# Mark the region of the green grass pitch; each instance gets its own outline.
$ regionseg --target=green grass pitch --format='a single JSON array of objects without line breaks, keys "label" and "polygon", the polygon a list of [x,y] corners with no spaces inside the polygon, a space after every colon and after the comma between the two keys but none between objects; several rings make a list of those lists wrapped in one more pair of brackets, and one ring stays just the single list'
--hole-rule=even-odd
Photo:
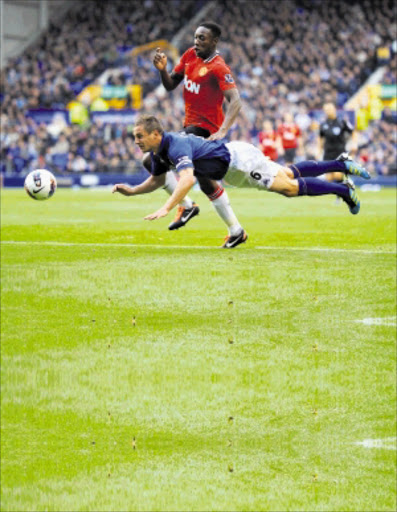
[{"label": "green grass pitch", "polygon": [[249,235],[248,243],[233,250],[218,250],[226,231],[205,197],[194,191],[191,196],[201,204],[201,215],[178,233],[166,230],[172,216],[152,223],[142,217],[156,210],[167,199],[162,191],[133,199],[111,194],[109,190],[58,190],[50,201],[34,202],[21,190],[2,190],[2,212],[1,481],[1,511],[396,511],[396,316],[396,191],[361,192],[362,212],[353,217],[343,203],[335,204],[334,197],[287,199],[264,192],[229,190],[230,201]]}]

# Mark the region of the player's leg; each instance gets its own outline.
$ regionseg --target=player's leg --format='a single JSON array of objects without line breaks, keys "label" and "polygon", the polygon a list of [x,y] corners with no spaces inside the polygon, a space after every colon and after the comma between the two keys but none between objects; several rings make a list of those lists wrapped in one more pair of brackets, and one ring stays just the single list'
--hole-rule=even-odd
[{"label": "player's leg", "polygon": [[230,204],[229,198],[227,193],[223,186],[219,182],[214,182],[217,186],[216,190],[212,194],[208,195],[209,200],[217,213],[226,225],[228,229],[228,234],[222,247],[225,248],[233,248],[247,241],[248,235],[240,224]]},{"label": "player's leg", "polygon": [[290,168],[293,172],[295,178],[316,177],[326,173],[340,172],[346,174],[356,175],[365,179],[370,179],[369,173],[361,166],[357,163],[351,160],[335,160],[318,162],[313,160],[305,161],[290,166]]},{"label": "player's leg", "polygon": [[[171,230],[176,230],[186,225],[191,219],[199,214],[200,210],[198,204],[194,202],[186,195],[178,207],[173,221],[169,224],[168,229]],[[178,183],[178,181],[173,171],[169,171],[166,175],[166,180],[163,189],[171,196],[176,188]]]},{"label": "player's leg", "polygon": [[226,182],[239,187],[253,187],[268,190],[289,197],[304,195],[315,196],[329,194],[334,194],[342,198],[348,205],[351,213],[357,214],[361,206],[353,185],[329,182],[312,177],[293,177],[290,172],[294,173],[294,169],[281,166],[265,158],[260,150],[250,144],[236,141],[227,144],[231,157],[229,168],[225,178]]},{"label": "player's leg", "polygon": [[227,193],[221,183],[201,176],[196,176],[201,189],[208,197],[215,210],[226,225],[231,236],[236,236],[242,232],[243,230],[231,206]]},{"label": "player's leg", "polygon": [[[306,161],[290,166],[296,179],[311,177],[311,178],[323,175],[331,177],[323,182],[332,184],[341,185],[349,189],[350,198],[345,198],[336,192],[322,192],[325,193],[334,193],[348,204],[349,208],[352,213],[358,213],[360,207],[354,184],[351,180],[345,178],[345,175],[355,175],[366,179],[370,179],[370,175],[364,168],[343,154],[335,160],[324,161],[320,162],[312,161]],[[343,180],[337,179],[340,172],[344,179]],[[316,191],[323,188],[316,186]]]},{"label": "player's leg", "polygon": [[[324,179],[331,181],[343,182],[346,178],[345,179],[345,174],[341,172],[331,172],[324,175]],[[324,161],[339,160],[346,160],[346,158],[340,158],[335,155],[335,152],[325,152],[323,158]],[[339,200],[339,198],[336,199]],[[341,153],[344,154],[346,153]]]},{"label": "player's leg", "polygon": [[[197,176],[197,181],[199,184],[201,191],[208,197],[216,212],[226,225],[228,229],[228,234],[223,245],[223,248],[233,248],[247,240],[247,235],[238,220],[232,208],[227,194],[222,185],[218,182],[203,176]],[[188,134],[192,134],[206,138],[210,137],[210,133],[208,130],[195,126],[188,126],[184,128],[184,132]]]},{"label": "player's leg", "polygon": [[296,197],[299,193],[299,185],[297,180],[290,177],[288,172],[289,168],[280,166],[277,172],[272,181],[269,185],[267,189],[272,192],[278,193],[287,197]]},{"label": "player's leg", "polygon": [[353,182],[344,183],[332,182],[326,181],[313,177],[291,179],[285,169],[281,167],[267,190],[281,194],[288,197],[305,196],[316,196],[333,194],[339,197],[348,205],[349,209],[352,214],[357,214],[360,209],[360,202],[355,190]]},{"label": "player's leg", "polygon": [[331,181],[342,182],[344,179],[345,175],[341,172],[330,172],[326,174],[325,173],[325,178],[327,181]]},{"label": "player's leg", "polygon": [[[267,190],[269,188],[278,172],[283,167],[275,162],[264,156],[260,150],[251,144],[241,141],[233,141],[226,144],[231,157],[228,170],[224,178],[225,183],[240,188],[255,188]],[[293,170],[284,167],[286,173],[289,173],[290,178],[293,179]]]},{"label": "player's leg", "polygon": [[[184,226],[190,220],[195,216],[199,214],[199,206],[191,200],[187,195],[178,207],[176,215],[173,221],[168,227],[169,230],[174,230]],[[165,162],[160,162],[159,165],[163,165],[165,170],[167,170],[165,184],[163,188],[167,194],[172,195],[178,183],[174,172],[169,170],[169,169]],[[151,166],[151,161],[150,156],[148,153],[144,155],[143,162],[144,167],[150,172]]]}]

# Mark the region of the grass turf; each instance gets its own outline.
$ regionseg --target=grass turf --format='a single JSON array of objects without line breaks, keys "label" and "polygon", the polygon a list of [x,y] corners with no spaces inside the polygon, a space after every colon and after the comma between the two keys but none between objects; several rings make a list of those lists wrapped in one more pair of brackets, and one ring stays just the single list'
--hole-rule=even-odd
[{"label": "grass turf", "polygon": [[[345,204],[334,204],[334,197],[287,199],[255,191],[229,190],[232,205],[250,236],[247,244],[234,250],[217,250],[225,230],[206,199],[197,192],[192,194],[202,208],[201,215],[179,232],[167,232],[168,218],[149,223],[142,217],[158,208],[166,197],[160,192],[132,199],[111,195],[109,191],[59,190],[49,202],[33,202],[20,190],[2,190],[2,437],[2,511],[240,510],[391,511],[396,509],[396,478],[395,190],[361,193],[362,210],[358,216],[350,215]],[[375,449],[356,444],[366,439],[378,439]],[[377,318],[375,325],[358,322],[367,318]]]}]

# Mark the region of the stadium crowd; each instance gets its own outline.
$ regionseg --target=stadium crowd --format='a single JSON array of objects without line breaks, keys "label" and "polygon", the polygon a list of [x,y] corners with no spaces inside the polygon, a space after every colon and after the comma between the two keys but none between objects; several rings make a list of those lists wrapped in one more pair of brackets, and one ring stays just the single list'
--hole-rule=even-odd
[{"label": "stadium crowd", "polygon": [[[133,172],[140,167],[140,156],[131,138],[131,126],[103,124],[99,121],[83,126],[61,124],[53,127],[38,123],[25,115],[28,109],[41,107],[62,109],[88,84],[109,68],[120,67],[119,77],[108,82],[117,84],[140,83],[143,87],[145,111],[156,112],[168,129],[181,130],[184,114],[181,86],[170,94],[159,88],[159,78],[148,52],[132,61],[124,50],[158,39],[170,40],[206,2],[191,0],[158,0],[101,2],[96,0],[84,3],[84,7],[73,8],[62,22],[52,25],[36,44],[18,58],[10,60],[0,76],[2,165],[4,171],[27,171],[39,166],[66,172],[99,171]],[[358,89],[378,65],[377,50],[380,46],[391,47],[397,37],[395,25],[395,4],[390,0],[360,1],[285,0],[277,4],[277,9],[270,9],[267,1],[222,0],[214,3],[206,18],[220,21],[223,32],[218,48],[233,71],[244,105],[239,119],[229,136],[233,139],[242,139],[258,144],[258,136],[266,119],[277,129],[287,111],[292,114],[301,131],[303,142],[297,153],[297,159],[315,158],[320,114],[324,101],[332,101],[340,108]],[[396,172],[396,149],[394,117],[385,111],[380,120],[374,120],[359,135],[359,154],[373,172],[380,174]],[[392,53],[391,58],[381,63],[387,65],[383,83],[396,84],[396,55]],[[193,43],[194,26],[181,42],[181,53]]]},{"label": "stadium crowd", "polygon": [[[339,109],[355,93],[377,66],[377,47],[382,46],[391,47],[397,36],[395,23],[396,9],[391,2],[345,2],[340,0],[331,3],[320,1],[290,2],[286,1],[279,3],[277,9],[269,10],[266,2],[236,2],[232,0],[226,0],[216,4],[209,14],[212,19],[222,20],[223,34],[218,48],[233,71],[244,105],[241,116],[244,120],[235,126],[230,138],[243,139],[256,144],[264,121],[269,119],[276,131],[287,111],[293,114],[302,134],[302,149],[297,154],[297,159],[318,158],[316,141],[323,102],[332,100]],[[396,149],[395,130],[390,116],[387,123],[376,119],[359,136],[359,154],[365,162],[370,154],[370,165],[380,174],[396,172]],[[164,97],[162,90],[148,97],[148,106],[157,112],[162,111],[164,120],[175,129],[179,129],[184,107],[178,91],[172,93],[173,97]],[[386,64],[385,83],[395,83],[396,52]],[[191,45],[192,41],[186,38],[183,42],[183,50]],[[260,20],[256,26],[252,20]]]},{"label": "stadium crowd", "polygon": [[1,134],[1,141],[2,147],[6,148],[3,164],[5,172],[20,171],[24,169],[45,168],[57,171],[76,172],[90,171],[103,172],[133,172],[140,168],[140,151],[134,143],[131,133],[132,127],[121,124],[104,124],[99,120],[83,128],[77,125],[63,125],[61,133],[51,131],[51,127],[42,123],[37,125],[30,119],[16,131],[4,124],[4,129]]}]

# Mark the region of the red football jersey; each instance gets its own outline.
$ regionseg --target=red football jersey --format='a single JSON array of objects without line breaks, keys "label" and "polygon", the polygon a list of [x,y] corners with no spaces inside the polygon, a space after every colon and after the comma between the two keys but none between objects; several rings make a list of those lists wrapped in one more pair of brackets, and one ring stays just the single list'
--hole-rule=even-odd
[{"label": "red football jersey", "polygon": [[298,144],[297,139],[301,134],[299,127],[294,123],[283,123],[278,129],[278,134],[281,136],[283,148],[288,149],[296,148]]},{"label": "red football jersey", "polygon": [[226,64],[221,56],[217,53],[208,59],[204,60],[196,55],[194,48],[189,48],[182,56],[179,62],[174,69],[174,73],[184,76],[185,126],[191,125],[201,127],[208,130],[212,133],[216,132],[223,123],[224,117],[222,106],[224,98],[223,91],[231,89],[236,87],[234,80],[229,67]]},{"label": "red football jersey", "polygon": [[259,132],[259,138],[260,148],[266,157],[267,155],[271,160],[276,161],[278,157],[278,153],[276,147],[276,138],[277,136],[275,130],[270,130],[268,131],[263,131]]}]

